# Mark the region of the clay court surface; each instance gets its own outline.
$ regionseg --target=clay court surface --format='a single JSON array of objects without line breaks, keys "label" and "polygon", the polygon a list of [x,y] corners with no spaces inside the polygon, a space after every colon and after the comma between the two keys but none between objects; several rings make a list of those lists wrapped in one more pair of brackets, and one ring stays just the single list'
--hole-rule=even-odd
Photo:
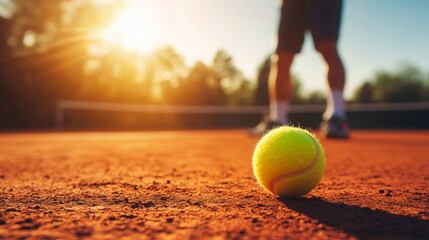
[{"label": "clay court surface", "polygon": [[279,199],[265,192],[255,181],[251,166],[251,156],[258,138],[251,138],[242,130],[76,133],[0,133],[0,239],[71,239],[75,238],[116,239],[301,239],[429,239],[429,131],[354,131],[350,141],[328,140],[321,139],[327,158],[327,168],[321,184],[307,196],[296,199]]}]

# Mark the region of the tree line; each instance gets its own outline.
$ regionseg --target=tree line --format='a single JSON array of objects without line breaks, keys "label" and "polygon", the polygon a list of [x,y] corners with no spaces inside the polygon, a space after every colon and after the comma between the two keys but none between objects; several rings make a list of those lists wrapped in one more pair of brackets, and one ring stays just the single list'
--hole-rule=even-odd
[{"label": "tree line", "polygon": [[[269,58],[264,58],[258,71],[256,81],[246,78],[235,65],[232,56],[224,49],[218,50],[209,64],[199,61],[189,66],[185,63],[183,56],[171,47],[165,46],[144,55],[124,50],[120,46],[110,45],[94,36],[97,32],[108,24],[109,16],[114,16],[124,4],[121,0],[106,1],[105,3],[77,0],[29,0],[25,1],[14,1],[3,6],[9,14],[0,17],[0,127],[52,127],[57,102],[61,100],[71,100],[130,103],[161,105],[268,105],[267,79],[270,68]],[[429,76],[413,66],[407,65],[393,73],[385,71],[378,72],[356,89],[351,102],[379,102],[429,101]],[[303,93],[299,78],[294,76],[294,90],[292,104],[325,103],[323,92]]]}]

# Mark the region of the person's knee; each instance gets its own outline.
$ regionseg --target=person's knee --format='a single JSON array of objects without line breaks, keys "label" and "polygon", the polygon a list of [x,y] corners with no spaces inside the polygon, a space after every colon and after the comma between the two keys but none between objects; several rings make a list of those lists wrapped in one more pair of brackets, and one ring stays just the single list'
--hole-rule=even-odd
[{"label": "person's knee", "polygon": [[325,41],[321,41],[321,42],[317,44],[316,48],[318,52],[322,55],[325,60],[329,62],[332,61],[339,60],[339,57],[337,49],[337,42],[332,40],[327,40]]},{"label": "person's knee", "polygon": [[293,53],[278,53],[271,56],[271,63],[274,64],[275,64],[283,69],[288,68],[286,69],[290,68],[291,65],[293,61],[295,54]]}]

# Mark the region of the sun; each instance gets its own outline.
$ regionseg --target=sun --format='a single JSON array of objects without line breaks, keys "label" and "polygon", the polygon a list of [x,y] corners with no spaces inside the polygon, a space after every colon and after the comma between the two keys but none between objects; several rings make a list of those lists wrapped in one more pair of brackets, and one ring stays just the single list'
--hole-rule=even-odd
[{"label": "sun", "polygon": [[160,30],[156,25],[157,20],[149,11],[143,11],[139,8],[135,9],[128,8],[130,9],[125,9],[119,13],[116,19],[103,31],[101,36],[104,41],[110,44],[121,47],[123,50],[132,51],[139,53],[145,53],[159,47],[162,39]]}]

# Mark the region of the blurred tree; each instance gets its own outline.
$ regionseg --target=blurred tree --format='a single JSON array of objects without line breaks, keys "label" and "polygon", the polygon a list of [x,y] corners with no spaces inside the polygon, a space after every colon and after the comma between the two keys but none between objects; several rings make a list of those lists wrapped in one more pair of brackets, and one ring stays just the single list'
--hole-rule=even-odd
[{"label": "blurred tree", "polygon": [[429,75],[428,73],[425,79],[425,81],[422,88],[422,101],[429,101]]},{"label": "blurred tree", "polygon": [[271,63],[271,58],[267,57],[259,67],[258,69],[256,82],[255,97],[255,105],[269,105],[268,84],[269,75],[270,71]]},{"label": "blurred tree", "polygon": [[253,99],[253,87],[249,80],[245,78],[242,72],[236,67],[234,63],[231,55],[224,49],[219,49],[216,53],[213,59],[212,68],[216,76],[217,81],[218,81],[223,89],[228,105],[247,105],[252,103]]},{"label": "blurred tree", "polygon": [[254,104],[255,87],[250,80],[243,78],[241,82],[241,84],[234,92],[230,93],[228,97],[229,101],[228,100],[228,105],[250,105]]},{"label": "blurred tree", "polygon": [[300,78],[296,75],[294,74],[293,73],[291,77],[292,79],[292,94],[290,100],[291,104],[304,104],[306,103],[305,99],[303,95],[303,91],[302,82]]},{"label": "blurred tree", "polygon": [[315,92],[311,92],[305,99],[305,102],[309,104],[324,104],[326,103],[326,99],[325,94],[321,91],[313,91]]},{"label": "blurred tree", "polygon": [[224,49],[219,49],[215,54],[212,64],[212,68],[217,75],[221,82],[222,87],[224,88],[225,92],[230,93],[235,91],[240,88],[244,79],[242,72],[238,70],[234,63],[231,55]]},{"label": "blurred tree", "polygon": [[353,101],[358,102],[412,102],[425,101],[427,93],[428,80],[422,72],[417,68],[408,64],[404,64],[399,67],[397,71],[392,73],[385,71],[380,71],[375,74],[373,78],[368,80],[355,90],[353,97]]},{"label": "blurred tree", "polygon": [[370,103],[374,102],[374,86],[368,81],[365,82],[355,90],[353,97],[352,96],[353,101],[361,103]]},{"label": "blurred tree", "polygon": [[0,127],[7,125],[6,120],[5,113],[9,112],[10,107],[8,103],[10,98],[11,98],[11,94],[9,85],[11,84],[10,79],[7,75],[6,68],[6,61],[10,58],[11,52],[7,42],[9,34],[11,22],[10,20],[2,17],[0,17]]},{"label": "blurred tree", "polygon": [[189,70],[189,74],[183,78],[176,90],[176,103],[193,105],[197,104],[206,105],[222,105],[226,103],[227,99],[219,77],[214,70],[207,66],[202,62],[198,61]]},{"label": "blurred tree", "polygon": [[151,93],[155,100],[159,103],[179,104],[182,99],[186,97],[183,89],[181,89],[185,76],[190,74],[185,64],[183,57],[170,46],[166,46],[153,52],[149,60],[154,62],[150,65],[146,65],[145,68],[152,72],[151,76],[153,83],[151,89]]}]

